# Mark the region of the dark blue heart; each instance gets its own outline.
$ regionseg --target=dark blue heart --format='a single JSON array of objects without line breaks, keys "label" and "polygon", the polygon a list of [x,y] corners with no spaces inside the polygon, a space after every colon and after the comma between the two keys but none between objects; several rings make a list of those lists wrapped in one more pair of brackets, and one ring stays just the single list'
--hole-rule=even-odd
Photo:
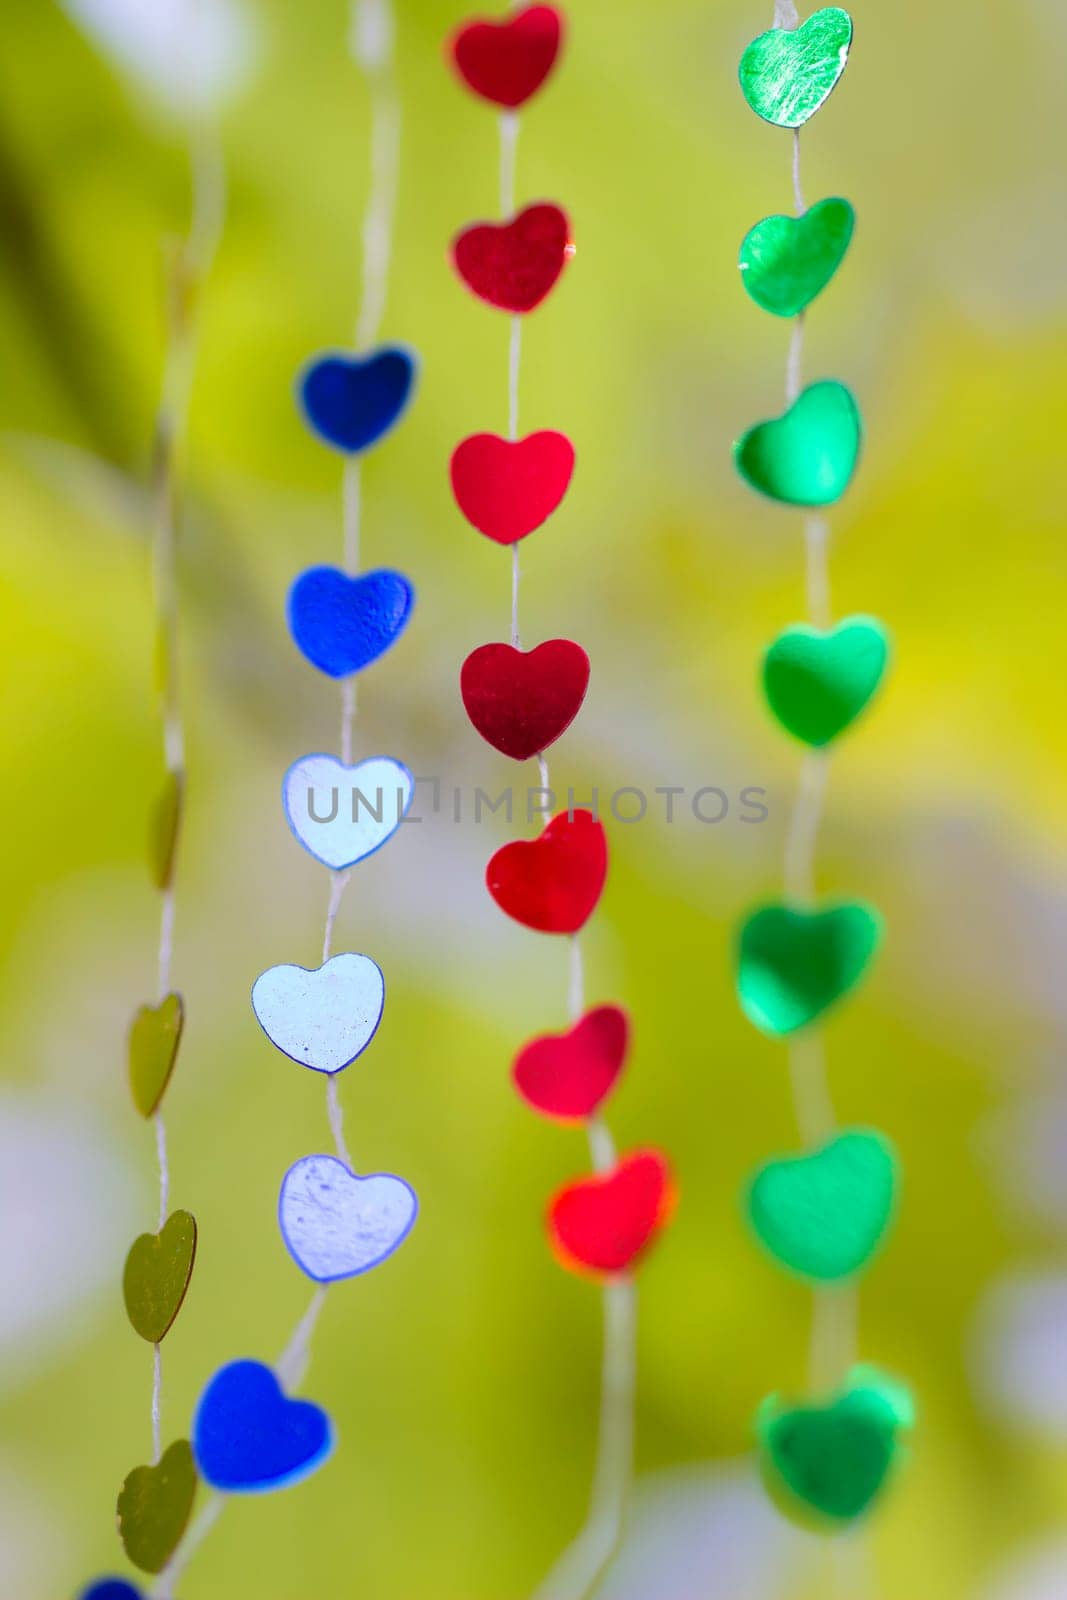
[{"label": "dark blue heart", "polygon": [[116,1578],[106,1578],[97,1581],[81,1592],[78,1600],[143,1600],[142,1592],[124,1580]]},{"label": "dark blue heart", "polygon": [[411,396],[417,370],[416,354],[403,346],[389,346],[362,357],[340,353],[319,356],[305,367],[298,382],[298,396],[306,421],[321,440],[347,454],[358,454],[376,443],[395,425],[405,410]]},{"label": "dark blue heart", "polygon": [[240,1360],[221,1368],[209,1382],[200,1399],[193,1421],[192,1444],[201,1477],[222,1492],[258,1492],[282,1487],[306,1477],[328,1457],[333,1447],[332,1425],[325,1411],[311,1403],[285,1397],[272,1370],[258,1361]]},{"label": "dark blue heart", "polygon": [[388,649],[405,629],[414,603],[414,588],[403,575],[383,568],[354,578],[335,568],[320,565],[303,572],[292,585],[288,601],[289,626],[298,648],[318,669],[335,678],[345,677],[372,663]]}]

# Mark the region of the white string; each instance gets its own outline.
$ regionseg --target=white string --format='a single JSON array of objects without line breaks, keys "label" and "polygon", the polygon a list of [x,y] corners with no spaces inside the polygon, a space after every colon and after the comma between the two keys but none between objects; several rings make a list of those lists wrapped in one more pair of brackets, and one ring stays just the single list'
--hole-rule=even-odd
[{"label": "white string", "polygon": [[503,111],[500,118],[500,209],[502,217],[509,218],[515,207],[515,195],[519,117],[515,111]]},{"label": "white string", "polygon": [[334,927],[344,893],[351,876],[351,868],[343,872],[331,872],[331,889],[324,930],[322,962],[328,961],[331,955]]},{"label": "white string", "polygon": [[328,1117],[338,1156],[350,1172],[354,1172],[353,1162],[345,1141],[343,1129],[343,1114],[339,1097],[337,1075],[329,1074],[327,1080],[327,1103]]},{"label": "white string", "polygon": [[569,1012],[572,1021],[577,1021],[581,1016],[584,1009],[584,976],[582,954],[579,936],[576,932],[570,939],[570,969],[568,999]]},{"label": "white string", "polygon": [[774,27],[792,29],[797,27],[799,23],[799,14],[794,0],[775,0]]},{"label": "white string", "polygon": [[157,965],[158,969],[157,988],[159,1001],[163,1001],[170,991],[170,977],[172,960],[175,913],[175,895],[173,886],[169,885],[162,891],[160,914],[160,924]]},{"label": "white string", "polygon": [[153,1451],[153,1465],[157,1465],[161,1459],[162,1449],[161,1439],[162,1427],[162,1364],[160,1343],[156,1342],[153,1346],[153,1377],[151,1407],[151,1420]]},{"label": "white string", "polygon": [[161,1110],[156,1110],[153,1119],[155,1125],[157,1154],[159,1173],[159,1210],[158,1231],[162,1229],[166,1220],[169,1203],[169,1170],[165,1124]]},{"label": "white string", "polygon": [[512,316],[509,341],[509,410],[508,437],[513,441],[518,438],[519,415],[519,390],[521,355],[522,325],[522,317],[517,314]]},{"label": "white string", "polygon": [[512,647],[518,649],[520,645],[519,618],[519,598],[520,576],[519,547],[516,542],[512,547],[511,578],[511,615],[510,640]]},{"label": "white string", "polygon": [[315,1291],[308,1308],[296,1326],[284,1350],[275,1364],[275,1373],[279,1383],[287,1393],[299,1387],[305,1377],[310,1358],[311,1341],[320,1315],[325,1303],[327,1286],[319,1285]]}]

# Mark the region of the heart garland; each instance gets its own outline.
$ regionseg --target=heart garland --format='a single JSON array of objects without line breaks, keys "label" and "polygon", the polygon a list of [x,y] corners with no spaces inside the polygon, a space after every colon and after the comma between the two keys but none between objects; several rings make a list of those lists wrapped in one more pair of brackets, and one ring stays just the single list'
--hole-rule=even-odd
[{"label": "heart garland", "polygon": [[[768,707],[782,728],[808,748],[786,862],[786,901],[760,908],[743,919],[736,950],[736,983],[742,1011],[770,1038],[810,1038],[825,1015],[855,989],[874,959],[883,936],[879,913],[863,903],[814,904],[812,849],[830,747],[863,713],[882,683],[888,660],[888,636],[879,621],[861,615],[831,626],[826,555],[828,529],[816,511],[840,500],[853,480],[863,427],[856,401],[844,384],[827,380],[801,388],[805,310],[833,279],[853,238],[854,216],[850,202],[833,196],[807,209],[801,192],[799,128],[823,105],[845,70],[852,41],[852,18],[839,7],[823,8],[801,23],[792,0],[775,0],[775,25],[745,49],[738,74],[745,99],[765,122],[792,129],[796,216],[767,216],[747,232],[738,257],[743,286],[754,303],[772,315],[796,319],[787,367],[785,412],[748,429],[733,448],[737,471],[750,488],[778,503],[804,508],[810,621],[785,628],[764,653],[762,680]],[[750,1182],[745,1205],[754,1234],[780,1265],[810,1281],[827,1300],[821,1323],[850,1314],[842,1299],[881,1246],[895,1212],[900,1178],[892,1144],[876,1130],[836,1131],[819,1046],[791,1044],[793,1093],[806,1151],[764,1164]],[[847,1527],[871,1508],[889,1480],[899,1456],[899,1435],[911,1422],[911,1403],[902,1387],[867,1369],[829,1371],[818,1344],[813,1354],[817,1382],[831,1393],[806,1404],[788,1404],[772,1395],[756,1421],[764,1481],[779,1508],[792,1519],[827,1532]]]}]

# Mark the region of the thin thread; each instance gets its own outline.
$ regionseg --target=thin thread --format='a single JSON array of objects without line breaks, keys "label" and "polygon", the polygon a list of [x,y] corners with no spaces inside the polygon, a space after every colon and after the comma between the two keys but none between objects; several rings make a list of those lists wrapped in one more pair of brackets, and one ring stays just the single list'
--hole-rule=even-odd
[{"label": "thin thread", "polygon": [[162,1450],[161,1438],[162,1434],[162,1369],[161,1346],[157,1341],[153,1346],[153,1377],[151,1403],[151,1417],[153,1465],[157,1465],[161,1458]]},{"label": "thin thread", "polygon": [[580,1018],[584,1009],[584,974],[582,953],[579,936],[576,932],[570,939],[570,954],[568,1004],[571,1020],[576,1021]]},{"label": "thin thread", "polygon": [[156,1110],[153,1119],[155,1126],[157,1156],[159,1172],[159,1199],[158,1230],[162,1230],[166,1220],[169,1202],[169,1168],[165,1124],[161,1110]]},{"label": "thin thread", "polygon": [[370,185],[363,223],[363,272],[361,302],[355,330],[356,347],[362,351],[377,340],[386,305],[399,165],[401,110],[392,69],[391,54],[373,64],[363,65],[371,87]]},{"label": "thin thread", "polygon": [[818,1145],[831,1136],[837,1123],[827,1078],[822,1031],[817,1028],[807,1028],[792,1036],[788,1045],[788,1055],[795,1114],[802,1143],[809,1148]]},{"label": "thin thread", "polygon": [[809,619],[817,628],[829,628],[832,615],[828,556],[830,533],[829,524],[824,517],[812,516],[805,519],[804,526],[806,561],[806,584]]},{"label": "thin thread", "polygon": [[341,758],[344,765],[352,765],[353,757],[353,728],[357,710],[357,686],[354,677],[343,680],[341,687],[341,723],[340,736]]},{"label": "thin thread", "polygon": [[794,0],[775,0],[774,27],[793,29],[799,25],[799,14]]},{"label": "thin thread", "polygon": [[510,639],[512,647],[518,649],[520,645],[519,620],[519,598],[520,576],[519,554],[518,543],[512,545],[511,582],[511,616]]},{"label": "thin thread", "polygon": [[153,1600],[174,1600],[176,1584],[192,1558],[218,1520],[227,1502],[227,1497],[216,1490],[204,1504],[198,1516],[161,1573],[150,1593]]},{"label": "thin thread", "polygon": [[548,763],[543,754],[538,754],[537,761],[540,787],[544,791],[550,791]]},{"label": "thin thread", "polygon": [[802,382],[802,365],[804,338],[804,316],[802,312],[794,319],[787,360],[785,386],[786,406],[792,405],[800,393]]},{"label": "thin thread", "polygon": [[824,750],[809,750],[802,759],[797,796],[791,813],[785,848],[785,890],[787,899],[810,906],[815,900],[814,863],[817,838],[827,784],[829,767],[829,754]]},{"label": "thin thread", "polygon": [[351,876],[351,868],[343,872],[331,872],[331,889],[324,929],[322,962],[324,963],[330,959],[335,923],[347,885]]},{"label": "thin thread", "polygon": [[337,1075],[329,1074],[327,1078],[327,1107],[329,1123],[339,1158],[350,1171],[354,1171],[352,1159],[344,1137],[343,1124],[343,1112],[340,1102]]},{"label": "thin thread", "polygon": [[501,215],[506,218],[514,212],[519,121],[517,113],[513,111],[503,111],[500,117],[500,205]]},{"label": "thin thread", "polygon": [[157,983],[158,998],[161,1003],[170,991],[170,981],[172,958],[175,915],[175,893],[172,885],[168,885],[162,892],[157,967],[158,972]]},{"label": "thin thread", "polygon": [[511,318],[508,367],[509,375],[509,411],[508,434],[510,440],[514,441],[518,438],[519,416],[519,402],[522,330],[522,317],[516,314]]},{"label": "thin thread", "polygon": [[803,215],[807,208],[802,190],[800,160],[800,130],[794,128],[792,146],[792,175],[795,212],[797,216]]},{"label": "thin thread", "polygon": [[307,1310],[297,1324],[285,1348],[275,1364],[275,1371],[279,1384],[287,1392],[297,1389],[304,1380],[310,1360],[311,1341],[320,1315],[325,1304],[327,1285],[319,1285],[315,1291]]},{"label": "thin thread", "polygon": [[343,514],[343,555],[345,570],[351,575],[357,574],[359,569],[360,546],[361,498],[361,464],[358,456],[347,458],[343,469],[342,484]]}]

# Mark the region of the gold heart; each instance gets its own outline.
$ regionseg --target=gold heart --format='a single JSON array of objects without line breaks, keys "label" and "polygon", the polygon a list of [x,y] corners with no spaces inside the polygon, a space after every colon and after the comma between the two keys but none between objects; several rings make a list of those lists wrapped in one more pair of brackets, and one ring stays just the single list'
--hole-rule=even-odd
[{"label": "gold heart", "polygon": [[162,1570],[182,1538],[189,1520],[197,1489],[197,1476],[190,1443],[179,1439],[169,1446],[156,1466],[139,1466],[129,1473],[119,1494],[116,1507],[118,1530],[128,1559],[143,1572],[157,1573]]},{"label": "gold heart", "polygon": [[161,1102],[175,1064],[184,1022],[184,1005],[180,995],[172,991],[158,1006],[143,1005],[136,1013],[129,1032],[129,1070],[131,1090],[136,1110],[146,1118],[153,1116]]}]

